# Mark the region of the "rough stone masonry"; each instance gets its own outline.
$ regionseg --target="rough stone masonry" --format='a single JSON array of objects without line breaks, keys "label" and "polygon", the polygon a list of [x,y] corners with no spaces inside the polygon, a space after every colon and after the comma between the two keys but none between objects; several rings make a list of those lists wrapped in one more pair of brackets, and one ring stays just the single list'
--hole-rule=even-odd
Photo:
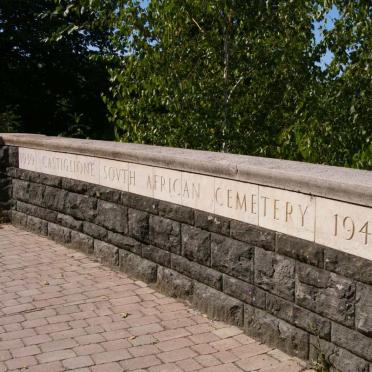
[{"label": "rough stone masonry", "polygon": [[74,179],[25,170],[18,167],[18,146],[6,141],[0,150],[1,215],[3,220],[9,219],[13,224],[94,256],[104,264],[125,272],[149,283],[154,283],[163,291],[170,295],[187,299],[197,308],[212,317],[243,328],[247,334],[297,357],[313,360],[325,359],[337,370],[344,372],[372,372],[372,261],[306,240],[251,224],[174,203]]}]

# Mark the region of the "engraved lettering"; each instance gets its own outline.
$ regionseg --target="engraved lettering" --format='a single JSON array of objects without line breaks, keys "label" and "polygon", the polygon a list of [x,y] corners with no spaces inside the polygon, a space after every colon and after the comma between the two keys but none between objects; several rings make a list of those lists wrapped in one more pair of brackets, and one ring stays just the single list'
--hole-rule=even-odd
[{"label": "engraved lettering", "polygon": [[236,209],[238,209],[242,210],[244,206],[244,211],[248,210],[247,209],[246,200],[246,196],[244,193],[242,200],[240,200],[240,196],[238,192],[236,194]]},{"label": "engraved lettering", "polygon": [[180,195],[180,192],[177,192],[177,183],[181,181],[180,180],[176,178],[173,182],[173,189],[174,193],[178,196]]},{"label": "engraved lettering", "polygon": [[232,201],[232,197],[231,193],[232,191],[233,190],[229,189],[227,191],[227,207],[229,208],[233,208],[231,203]]},{"label": "engraved lettering", "polygon": [[372,234],[368,232],[369,223],[368,221],[361,227],[362,228],[358,231],[365,234],[364,240],[364,244],[367,245],[368,241],[368,235],[370,235]]},{"label": "engraved lettering", "polygon": [[279,209],[277,205],[277,203],[281,200],[275,199],[273,201],[273,217],[275,220],[279,220],[279,218],[277,216],[277,212]]},{"label": "engraved lettering", "polygon": [[192,184],[192,196],[195,200],[195,198],[199,199],[200,197],[200,184],[197,184],[197,187],[193,182]]},{"label": "engraved lettering", "polygon": [[257,195],[253,194],[251,196],[251,212],[252,214],[256,214],[255,209],[256,211],[255,207],[257,204],[257,198],[256,200]]},{"label": "engraved lettering", "polygon": [[187,182],[185,182],[183,190],[183,196],[184,198],[187,192],[187,198],[190,198],[189,190]]},{"label": "engraved lettering", "polygon": [[304,222],[305,215],[308,209],[308,207],[307,205],[305,209],[303,212],[302,207],[300,203],[299,206],[301,217],[301,225],[303,228],[304,224],[305,220]]},{"label": "engraved lettering", "polygon": [[264,212],[264,217],[266,217],[267,207],[267,200],[271,198],[269,198],[264,196],[261,196],[261,199],[264,199],[264,209],[263,214]]},{"label": "engraved lettering", "polygon": [[335,217],[334,232],[334,236],[337,236],[338,232],[338,214],[335,214],[334,217]]},{"label": "engraved lettering", "polygon": [[285,211],[286,209],[286,214],[285,221],[288,222],[288,220],[291,216],[293,212],[293,207],[291,203],[290,202],[286,202],[286,206]]},{"label": "engraved lettering", "polygon": [[223,206],[223,202],[219,200],[219,196],[218,195],[220,191],[222,191],[221,187],[218,187],[215,191],[215,201],[221,206]]},{"label": "engraved lettering", "polygon": [[[346,240],[350,240],[354,237],[355,229],[355,225],[353,219],[350,217],[348,216],[343,219],[343,226],[346,230],[346,231],[350,233],[350,234],[347,238],[346,236]],[[350,226],[347,226],[348,225]]]},{"label": "engraved lettering", "polygon": [[129,170],[129,185],[135,185],[136,183],[136,172],[131,170]]}]

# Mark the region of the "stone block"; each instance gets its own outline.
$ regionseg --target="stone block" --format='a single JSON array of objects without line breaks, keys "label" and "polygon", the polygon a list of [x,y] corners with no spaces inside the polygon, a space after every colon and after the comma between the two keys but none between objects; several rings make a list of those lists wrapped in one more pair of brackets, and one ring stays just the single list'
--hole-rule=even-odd
[{"label": "stone block", "polygon": [[245,223],[238,221],[232,220],[230,224],[231,237],[238,240],[246,242],[257,247],[260,247],[265,249],[275,251],[275,232],[262,228]]},{"label": "stone block", "polygon": [[64,208],[63,213],[70,215],[79,220],[94,222],[95,218],[97,214],[97,200],[93,198],[78,194],[74,193],[68,193],[65,199]]},{"label": "stone block", "polygon": [[142,256],[147,259],[153,262],[155,262],[163,266],[170,267],[171,265],[171,253],[155,246],[149,245],[143,245],[142,250]]},{"label": "stone block", "polygon": [[163,201],[158,201],[158,211],[159,215],[176,221],[190,225],[194,225],[194,210],[191,208]]},{"label": "stone block", "polygon": [[246,282],[223,274],[223,291],[228,295],[238,299],[246,303],[260,308],[265,309],[265,305],[266,293],[262,290],[255,286]]},{"label": "stone block", "polygon": [[102,226],[111,231],[119,233],[127,233],[128,228],[127,208],[120,205],[100,200],[98,200],[97,207],[97,215],[95,221],[95,223]]},{"label": "stone block", "polygon": [[346,350],[338,347],[331,343],[313,336],[310,336],[310,344],[309,359],[313,366],[324,366],[328,367],[330,371],[335,372],[339,371],[344,372],[368,372],[368,362],[360,358]]},{"label": "stone block", "polygon": [[268,293],[266,299],[266,311],[275,316],[286,321],[291,324],[303,329],[310,333],[325,339],[330,339],[331,333],[331,322],[327,319],[320,316],[310,311],[296,305],[279,297],[272,295]]},{"label": "stone block", "polygon": [[44,196],[45,186],[41,184],[31,183],[29,185],[29,203],[40,206],[43,206],[43,200]]},{"label": "stone block", "polygon": [[61,188],[70,192],[81,194],[86,194],[90,188],[92,186],[88,183],[83,181],[71,179],[72,178],[62,178],[61,183]]},{"label": "stone block", "polygon": [[13,179],[12,181],[13,189],[13,198],[16,200],[27,202],[29,201],[29,183],[26,181],[21,180],[17,179]]},{"label": "stone block", "polygon": [[128,252],[124,250],[119,250],[119,268],[126,273],[131,276],[135,277],[148,283],[155,283],[157,280],[157,264],[152,262],[132,253]]},{"label": "stone block", "polygon": [[27,216],[27,220],[26,229],[37,234],[46,236],[47,234],[48,236],[48,222],[47,222],[36,217],[31,216]]},{"label": "stone block", "polygon": [[20,227],[26,228],[27,224],[27,215],[23,213],[19,212],[15,210],[12,210],[10,215],[12,224],[13,224]]},{"label": "stone block", "polygon": [[244,305],[244,331],[250,336],[258,339],[262,342],[302,359],[308,359],[309,347],[309,335],[304,331],[284,321],[273,316],[262,310],[253,307],[249,305]]},{"label": "stone block", "polygon": [[98,260],[101,263],[110,266],[118,266],[119,262],[119,249],[116,247],[112,245],[98,240],[94,240],[94,255]]},{"label": "stone block", "polygon": [[71,231],[71,240],[70,245],[72,248],[80,250],[88,254],[92,254],[94,249],[94,239],[82,233],[75,231]]},{"label": "stone block", "polygon": [[18,167],[19,163],[18,151],[18,147],[13,146],[9,146],[8,155],[8,166],[11,167]]},{"label": "stone block", "polygon": [[124,249],[140,256],[142,255],[142,244],[134,239],[130,237],[108,231],[108,234],[106,238],[107,242],[116,246],[122,249]]},{"label": "stone block", "polygon": [[372,285],[372,261],[336,250],[326,247],[328,248],[324,248],[325,262],[325,269],[339,274],[352,279],[366,283]]},{"label": "stone block", "polygon": [[105,240],[107,236],[107,232],[108,233],[106,229],[93,223],[87,222],[83,222],[83,232],[89,236],[99,240]]},{"label": "stone block", "polygon": [[222,274],[219,272],[210,268],[201,265],[193,261],[190,261],[184,257],[172,254],[171,259],[171,265],[172,269],[177,271],[186,276],[197,281],[205,284],[218,290],[222,290]]},{"label": "stone block", "polygon": [[192,300],[193,305],[202,312],[203,312],[213,319],[220,320],[232,325],[241,326],[243,325],[243,304],[242,302],[205,285],[200,283],[194,282],[194,288]]},{"label": "stone block", "polygon": [[43,202],[42,206],[48,209],[54,210],[56,211],[63,212],[64,208],[65,200],[67,197],[68,193],[65,191],[57,188],[46,186],[45,189],[43,198]]},{"label": "stone block", "polygon": [[144,196],[126,192],[122,192],[121,195],[121,203],[126,206],[135,209],[144,211],[150,213],[154,214],[158,214],[158,201],[152,198],[151,198]]},{"label": "stone block", "polygon": [[355,283],[350,280],[333,273],[310,266],[305,264],[297,263],[296,303],[301,306],[311,310],[316,313],[348,326],[353,326],[355,318],[354,314],[355,290]]},{"label": "stone block", "polygon": [[16,204],[16,209],[21,212],[50,222],[56,222],[57,218],[57,212],[44,208],[29,204],[23,202],[17,201]]},{"label": "stone block", "polygon": [[4,203],[8,201],[12,196],[12,181],[10,178],[6,177],[2,178],[0,176],[0,202]]},{"label": "stone block", "polygon": [[215,234],[211,234],[211,264],[212,268],[236,278],[249,282],[253,282],[254,264],[254,247],[249,244]]},{"label": "stone block", "polygon": [[134,209],[128,208],[128,231],[129,235],[138,240],[142,242],[149,243],[149,215],[147,212],[141,211]]},{"label": "stone block", "polygon": [[168,295],[173,297],[188,298],[192,295],[193,289],[193,284],[192,280],[177,272],[173,270],[159,266],[158,269],[157,282],[157,286],[160,290]]},{"label": "stone block", "polygon": [[317,245],[313,242],[308,241],[301,239],[277,233],[277,252],[280,254],[291,257],[295,259],[309,264],[315,266],[323,268],[324,266],[323,247]]},{"label": "stone block", "polygon": [[53,223],[49,223],[48,226],[48,237],[54,241],[63,244],[69,244],[71,241],[71,230],[61,226]]},{"label": "stone block", "polygon": [[60,188],[62,183],[62,178],[57,176],[50,175],[42,173],[34,172],[33,173],[32,171],[28,173],[27,177],[29,181],[33,182],[33,183],[46,185],[58,188]]},{"label": "stone block", "polygon": [[372,360],[372,339],[355,331],[336,323],[332,323],[331,341],[335,344],[346,349],[362,358],[367,359],[370,363]]},{"label": "stone block", "polygon": [[12,167],[8,167],[6,171],[7,176],[11,178],[12,179],[19,179],[20,169]]},{"label": "stone block", "polygon": [[0,145],[0,169],[5,170],[6,166],[7,168],[9,164],[9,148],[8,146]]},{"label": "stone block", "polygon": [[210,240],[210,233],[195,227],[190,226],[186,225],[182,225],[181,229],[182,249],[182,254],[190,260],[195,261],[206,266],[210,266],[211,255]]},{"label": "stone block", "polygon": [[80,231],[82,230],[83,222],[81,221],[79,221],[70,216],[60,213],[58,213],[56,219],[57,223],[65,227],[75,230]]},{"label": "stone block", "polygon": [[195,210],[195,226],[203,229],[208,231],[224,235],[229,236],[230,232],[230,220],[227,218],[212,214],[201,211]]},{"label": "stone block", "polygon": [[276,253],[259,248],[255,248],[255,257],[254,270],[255,268],[254,278],[255,284],[272,293],[280,296],[286,299],[293,301],[295,292],[295,261],[289,258],[276,254]]},{"label": "stone block", "polygon": [[111,188],[99,185],[90,185],[86,193],[88,195],[98,199],[117,204],[121,204],[121,193],[119,190],[111,189]]},{"label": "stone block", "polygon": [[357,289],[355,311],[356,329],[367,336],[372,337],[372,286],[367,285],[365,284],[357,283]]},{"label": "stone block", "polygon": [[150,215],[149,224],[149,232],[150,242],[154,245],[171,252],[177,254],[181,254],[181,242],[180,223],[161,217],[154,215]]}]

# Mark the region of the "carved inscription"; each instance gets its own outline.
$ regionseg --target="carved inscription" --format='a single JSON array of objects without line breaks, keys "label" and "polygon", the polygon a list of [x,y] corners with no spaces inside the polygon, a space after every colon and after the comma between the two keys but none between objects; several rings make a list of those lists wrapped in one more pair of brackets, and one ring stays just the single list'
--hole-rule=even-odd
[{"label": "carved inscription", "polygon": [[95,183],[100,185],[186,206],[269,229],[311,241],[372,260],[372,209],[370,208],[270,187],[263,186],[227,179],[132,163],[57,152],[19,148],[19,168]]},{"label": "carved inscription", "polygon": [[216,177],[215,182],[214,196],[215,202],[215,213],[227,217],[257,225],[258,223],[258,186],[252,184],[235,181],[224,179],[217,179]]},{"label": "carved inscription", "polygon": [[37,170],[36,168],[37,164],[36,159],[36,155],[35,150],[23,148],[19,148],[19,167],[23,169],[35,171]]},{"label": "carved inscription", "polygon": [[308,240],[313,240],[314,236],[315,198],[307,195],[291,192],[284,190],[260,186],[259,191],[260,198],[259,201],[260,208],[259,217],[259,225],[280,232]]},{"label": "carved inscription", "polygon": [[337,201],[321,198],[317,198],[316,224],[315,241],[318,243],[369,259],[372,259],[372,209],[364,207]]}]

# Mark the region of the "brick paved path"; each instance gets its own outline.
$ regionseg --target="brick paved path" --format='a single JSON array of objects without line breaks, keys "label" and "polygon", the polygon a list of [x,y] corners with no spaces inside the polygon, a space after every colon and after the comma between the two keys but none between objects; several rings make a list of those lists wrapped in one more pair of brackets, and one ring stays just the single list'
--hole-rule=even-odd
[{"label": "brick paved path", "polygon": [[182,302],[162,295],[141,282],[133,280],[124,274],[115,272],[98,264],[85,255],[66,248],[46,239],[18,229],[9,225],[0,225],[0,371],[43,371],[52,372],[70,370],[85,372],[92,371],[106,372],[115,371],[178,371],[231,372],[236,371],[295,372],[305,370],[298,360],[293,359],[279,351],[259,343],[244,335],[239,329],[208,319]]}]

